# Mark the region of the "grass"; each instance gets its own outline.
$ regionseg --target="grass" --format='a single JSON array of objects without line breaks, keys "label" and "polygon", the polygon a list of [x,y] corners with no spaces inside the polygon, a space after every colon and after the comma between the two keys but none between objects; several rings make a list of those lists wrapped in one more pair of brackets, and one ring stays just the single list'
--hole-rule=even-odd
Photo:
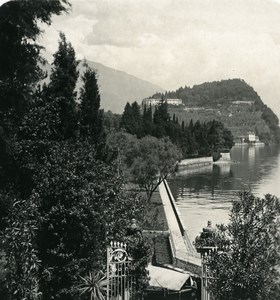
[{"label": "grass", "polygon": [[150,203],[147,202],[146,213],[142,227],[144,235],[151,247],[152,253],[152,261],[153,265],[157,265],[172,264],[172,257],[171,250],[169,242],[169,238],[168,227],[166,218],[160,195],[157,189],[153,194]]}]

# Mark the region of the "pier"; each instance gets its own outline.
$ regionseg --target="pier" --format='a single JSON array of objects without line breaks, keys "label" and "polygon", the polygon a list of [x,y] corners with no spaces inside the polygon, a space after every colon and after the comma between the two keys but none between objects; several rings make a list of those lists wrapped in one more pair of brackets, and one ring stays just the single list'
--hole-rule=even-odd
[{"label": "pier", "polygon": [[167,221],[170,234],[169,236],[171,251],[172,251],[173,265],[199,275],[201,274],[201,261],[200,257],[196,251],[190,240],[188,236],[187,231],[183,223],[179,212],[172,194],[169,188],[168,183],[164,180],[159,186],[159,190]]},{"label": "pier", "polygon": [[179,169],[184,168],[195,168],[203,166],[212,165],[213,163],[213,157],[211,156],[207,157],[193,158],[185,159],[181,160],[178,164]]}]

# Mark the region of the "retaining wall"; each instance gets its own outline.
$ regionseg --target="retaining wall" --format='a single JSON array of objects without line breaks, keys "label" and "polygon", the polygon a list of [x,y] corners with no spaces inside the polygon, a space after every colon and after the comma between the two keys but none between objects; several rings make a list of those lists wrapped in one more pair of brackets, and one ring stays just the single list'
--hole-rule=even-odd
[{"label": "retaining wall", "polygon": [[189,159],[185,159],[179,162],[178,165],[180,167],[194,167],[206,165],[209,165],[213,163],[213,159],[212,156],[208,157],[194,158]]}]

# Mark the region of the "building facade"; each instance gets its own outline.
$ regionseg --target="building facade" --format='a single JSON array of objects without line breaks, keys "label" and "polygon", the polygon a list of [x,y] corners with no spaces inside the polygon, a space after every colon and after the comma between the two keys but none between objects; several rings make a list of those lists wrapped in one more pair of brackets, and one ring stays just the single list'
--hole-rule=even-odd
[{"label": "building facade", "polygon": [[[147,98],[142,100],[142,106],[155,106],[160,104],[162,100],[163,99],[154,98]],[[183,105],[183,103],[182,99],[173,99],[167,98],[169,99],[164,99],[165,100],[163,101],[169,105],[174,105],[178,106],[179,105]]]}]

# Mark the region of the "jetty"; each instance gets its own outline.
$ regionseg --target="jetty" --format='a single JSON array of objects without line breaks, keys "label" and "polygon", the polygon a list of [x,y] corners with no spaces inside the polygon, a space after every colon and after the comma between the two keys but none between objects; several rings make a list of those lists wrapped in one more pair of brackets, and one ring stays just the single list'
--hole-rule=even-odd
[{"label": "jetty", "polygon": [[181,217],[175,201],[167,183],[165,179],[159,186],[159,191],[168,225],[169,231],[169,238],[172,255],[173,265],[199,275],[201,274],[201,258],[192,244],[188,236],[187,231]]},{"label": "jetty", "polygon": [[203,166],[212,165],[213,163],[213,157],[211,156],[207,156],[209,157],[192,158],[184,159],[179,162],[178,165],[179,168],[195,168]]}]

